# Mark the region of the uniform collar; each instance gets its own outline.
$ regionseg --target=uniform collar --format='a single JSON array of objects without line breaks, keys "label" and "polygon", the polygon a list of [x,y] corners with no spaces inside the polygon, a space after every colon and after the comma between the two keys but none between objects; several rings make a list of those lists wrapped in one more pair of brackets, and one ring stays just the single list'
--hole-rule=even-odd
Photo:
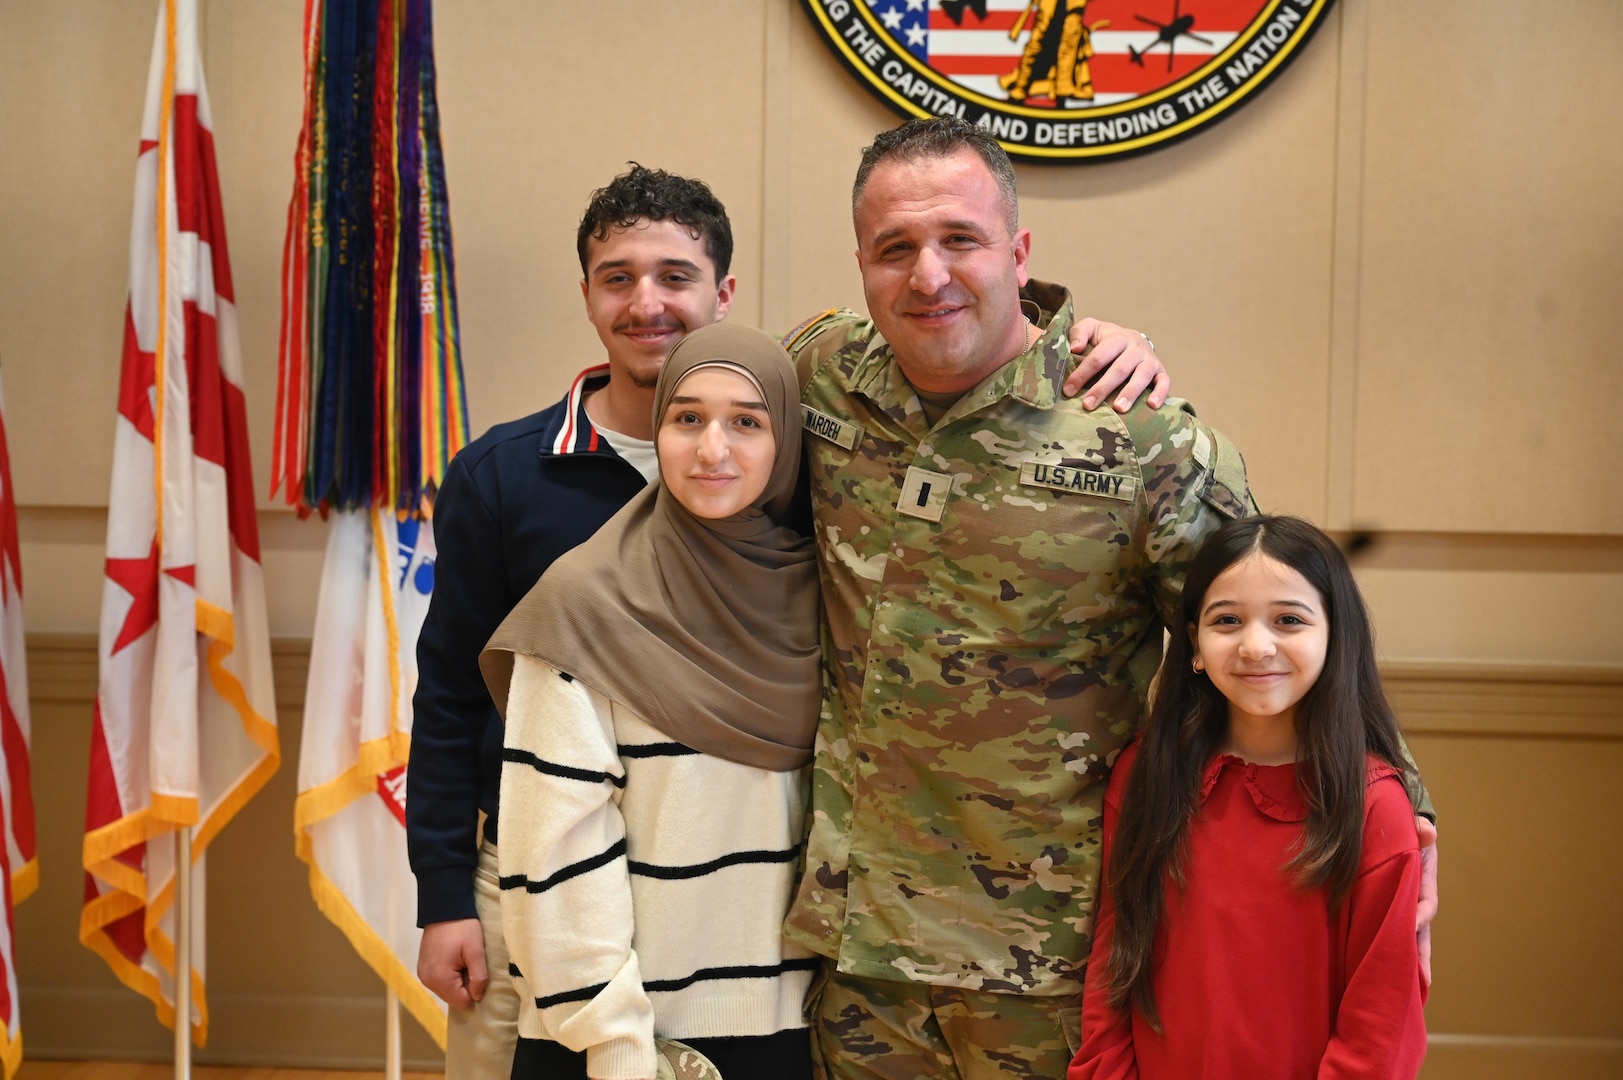
[{"label": "uniform collar", "polygon": [[584,406],[586,395],[607,385],[609,378],[609,366],[604,364],[586,369],[576,377],[564,401],[565,406],[542,432],[541,453],[545,456],[560,456],[584,453],[613,453],[607,441],[594,426]]},{"label": "uniform collar", "polygon": [[[1025,353],[991,373],[980,385],[965,393],[987,401],[1007,397],[1037,409],[1050,409],[1060,398],[1060,387],[1074,365],[1067,338],[1074,321],[1073,299],[1066,288],[1032,279],[1020,293],[1022,307],[1040,332]],[[903,407],[915,394],[895,360],[893,350],[876,329],[852,376],[852,387],[885,407]]]}]

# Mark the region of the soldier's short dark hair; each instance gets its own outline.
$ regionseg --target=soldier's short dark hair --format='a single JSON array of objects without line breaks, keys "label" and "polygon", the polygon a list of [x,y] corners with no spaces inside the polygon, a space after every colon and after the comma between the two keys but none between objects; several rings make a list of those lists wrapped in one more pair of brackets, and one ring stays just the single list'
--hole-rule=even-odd
[{"label": "soldier's short dark hair", "polygon": [[639,221],[671,221],[688,228],[695,239],[701,239],[715,267],[717,283],[728,275],[734,242],[726,209],[705,183],[657,169],[648,169],[635,162],[628,162],[628,169],[592,194],[577,231],[577,248],[583,274],[587,274],[587,239],[606,240],[614,228],[629,228]]},{"label": "soldier's short dark hair", "polygon": [[892,160],[912,162],[927,158],[948,158],[966,149],[973,151],[982,159],[996,182],[1005,203],[1009,231],[1012,237],[1018,226],[1018,198],[1015,174],[1011,160],[998,142],[987,131],[954,116],[937,116],[912,119],[878,136],[863,150],[852,191],[853,214],[873,170],[881,163]]}]

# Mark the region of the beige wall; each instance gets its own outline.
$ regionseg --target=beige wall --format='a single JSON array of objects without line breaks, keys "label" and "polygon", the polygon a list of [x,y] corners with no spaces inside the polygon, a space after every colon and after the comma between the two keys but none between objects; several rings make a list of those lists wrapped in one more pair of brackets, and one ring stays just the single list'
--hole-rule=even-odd
[{"label": "beige wall", "polygon": [[[1623,370],[1605,350],[1619,338],[1623,266],[1623,77],[1611,54],[1623,39],[1623,7],[1612,1],[1342,0],[1323,31],[1271,88],[1217,127],[1144,158],[1095,167],[1018,166],[1036,272],[1074,288],[1081,309],[1150,331],[1186,395],[1244,448],[1260,501],[1377,539],[1359,565],[1387,661],[1431,704],[1406,718],[1443,816],[1445,913],[1440,925],[1431,1076],[1489,1075],[1484,1060],[1548,1076],[1615,1075],[1623,1061],[1623,932],[1607,914],[1623,853],[1613,799],[1623,743],[1623,636],[1603,616],[1623,609],[1623,428],[1611,414],[1623,391]],[[717,0],[677,5],[621,0],[443,0],[436,8],[441,105],[455,231],[467,379],[475,430],[548,403],[600,350],[582,312],[572,234],[584,198],[630,159],[708,178],[733,214],[741,288],[733,317],[779,330],[831,304],[861,306],[846,197],[858,149],[896,119],[839,67],[792,0]],[[0,16],[0,343],[32,632],[83,634],[96,627],[135,148],[155,4],[105,0],[3,0]],[[205,47],[240,312],[256,464],[266,476],[273,403],[280,243],[300,111],[300,6],[287,0],[205,2]],[[226,1021],[265,1008],[368,1010],[369,978],[309,904],[290,838],[297,648],[283,656],[287,767],[224,838],[210,913],[216,987],[241,999],[216,1015],[216,1054],[271,1054]],[[72,936],[88,681],[38,705],[35,757],[41,792],[45,888],[19,912],[29,1046],[38,1053],[71,1049],[83,1028],[46,1026],[78,1001],[132,1010]],[[261,515],[274,634],[294,642],[309,637],[323,533],[265,501]],[[294,945],[241,944],[273,895]],[[363,1059],[379,1044],[370,1031],[316,1057]],[[1496,694],[1426,693],[1504,678]],[[1594,689],[1582,706],[1549,705],[1575,685]]]}]

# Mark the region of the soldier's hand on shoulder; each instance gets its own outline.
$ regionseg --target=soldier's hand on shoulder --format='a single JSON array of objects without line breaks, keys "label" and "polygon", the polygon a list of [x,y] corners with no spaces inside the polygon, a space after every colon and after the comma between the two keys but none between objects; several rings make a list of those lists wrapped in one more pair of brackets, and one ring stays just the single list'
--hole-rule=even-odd
[{"label": "soldier's hand on shoulder", "polygon": [[1075,397],[1085,389],[1084,408],[1093,409],[1114,393],[1113,409],[1124,414],[1149,390],[1146,402],[1152,408],[1159,408],[1169,395],[1171,384],[1170,376],[1149,339],[1140,332],[1090,317],[1078,320],[1069,331],[1069,347],[1080,358],[1079,365],[1066,379],[1062,392],[1068,397]]}]

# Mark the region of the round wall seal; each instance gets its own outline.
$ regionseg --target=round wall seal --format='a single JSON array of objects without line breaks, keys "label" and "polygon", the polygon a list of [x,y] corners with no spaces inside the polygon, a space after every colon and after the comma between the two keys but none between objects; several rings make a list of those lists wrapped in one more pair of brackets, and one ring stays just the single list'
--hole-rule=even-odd
[{"label": "round wall seal", "polygon": [[1161,148],[1230,114],[1278,74],[1319,27],[1335,0],[801,0],[826,43],[870,90],[906,116],[952,114],[990,130],[1011,155],[1037,161],[1096,162]]}]

